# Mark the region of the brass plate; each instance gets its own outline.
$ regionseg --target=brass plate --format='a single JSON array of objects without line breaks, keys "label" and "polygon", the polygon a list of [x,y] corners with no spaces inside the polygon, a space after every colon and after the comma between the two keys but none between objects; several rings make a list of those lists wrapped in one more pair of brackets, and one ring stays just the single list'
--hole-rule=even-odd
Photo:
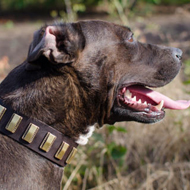
[{"label": "brass plate", "polygon": [[53,144],[56,138],[56,136],[52,134],[49,132],[48,132],[45,137],[40,146],[40,149],[45,150],[43,151],[48,152]]},{"label": "brass plate", "polygon": [[69,144],[65,142],[62,142],[62,143],[57,152],[55,155],[55,159],[56,158],[60,160],[62,160],[63,157],[69,146]]},{"label": "brass plate", "polygon": [[6,108],[0,105],[0,121],[3,116],[6,110]]},{"label": "brass plate", "polygon": [[11,118],[7,125],[6,125],[5,129],[11,132],[11,133],[15,133],[15,132],[17,129],[22,119],[22,117],[14,113]]},{"label": "brass plate", "polygon": [[31,143],[34,139],[39,129],[39,127],[31,123],[30,123],[27,129],[22,137],[22,139],[28,142],[29,143]]},{"label": "brass plate", "polygon": [[75,155],[77,151],[77,150],[74,146],[66,161],[67,164],[70,164]]}]

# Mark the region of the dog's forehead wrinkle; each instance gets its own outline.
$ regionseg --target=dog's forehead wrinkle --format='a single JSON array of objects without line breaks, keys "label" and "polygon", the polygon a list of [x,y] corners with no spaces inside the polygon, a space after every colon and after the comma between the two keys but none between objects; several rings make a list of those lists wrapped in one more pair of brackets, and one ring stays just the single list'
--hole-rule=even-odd
[{"label": "dog's forehead wrinkle", "polygon": [[99,41],[95,41],[87,43],[85,47],[85,49],[92,52],[92,54],[93,54],[98,51],[101,50],[103,50],[102,52],[106,52],[104,51],[105,49],[107,53],[108,52],[110,51],[108,50],[112,51],[112,49],[116,47],[116,46],[120,44],[124,44],[124,42],[117,40],[119,41],[109,40],[104,40],[106,39]]}]

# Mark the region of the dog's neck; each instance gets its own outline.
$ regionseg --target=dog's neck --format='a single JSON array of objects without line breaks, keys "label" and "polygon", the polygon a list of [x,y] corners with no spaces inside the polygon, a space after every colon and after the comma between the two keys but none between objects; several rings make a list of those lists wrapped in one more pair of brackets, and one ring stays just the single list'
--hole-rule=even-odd
[{"label": "dog's neck", "polygon": [[[102,126],[103,117],[105,117],[105,105],[106,95],[103,93],[101,94],[92,89],[88,92],[89,90],[86,84],[80,84],[80,74],[77,75],[73,68],[68,67],[64,67],[63,71],[59,72],[53,70],[37,71],[25,71],[25,62],[7,76],[0,86],[0,96],[4,99],[5,103],[11,106],[15,110],[26,115],[26,116],[40,120],[56,129],[66,135],[75,139],[80,144],[86,144],[88,140],[89,136],[91,136],[93,127],[87,127],[94,125],[95,122]],[[99,102],[96,105],[93,101]]]},{"label": "dog's neck", "polygon": [[14,111],[8,106],[4,104],[2,100],[0,100],[0,132],[26,147],[44,157],[54,163],[58,165],[63,167],[67,164],[69,164],[77,151],[78,144],[74,142],[74,140],[66,136],[60,132],[51,127],[44,123],[38,120],[29,118],[24,115]]}]

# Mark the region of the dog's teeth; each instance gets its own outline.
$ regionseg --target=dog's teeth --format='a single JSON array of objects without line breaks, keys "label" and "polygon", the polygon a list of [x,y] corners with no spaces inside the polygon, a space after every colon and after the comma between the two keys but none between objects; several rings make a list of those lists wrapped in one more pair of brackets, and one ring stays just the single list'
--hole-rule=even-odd
[{"label": "dog's teeth", "polygon": [[147,104],[146,100],[143,104],[146,105],[147,105]]},{"label": "dog's teeth", "polygon": [[140,98],[137,103],[141,104],[142,102]]},{"label": "dog's teeth", "polygon": [[135,95],[132,99],[132,101],[136,101],[136,97]]},{"label": "dog's teeth", "polygon": [[126,97],[130,99],[132,96],[132,95],[128,89],[125,91],[125,95],[124,93],[125,97]]},{"label": "dog's teeth", "polygon": [[163,100],[156,106],[155,107],[160,111],[161,110],[164,104],[164,100]]}]

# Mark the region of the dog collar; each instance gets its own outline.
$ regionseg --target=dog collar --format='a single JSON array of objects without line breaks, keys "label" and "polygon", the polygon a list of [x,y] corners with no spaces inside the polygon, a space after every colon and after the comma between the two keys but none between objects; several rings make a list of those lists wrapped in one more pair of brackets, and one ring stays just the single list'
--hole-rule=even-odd
[{"label": "dog collar", "polygon": [[44,157],[54,163],[58,165],[63,167],[67,164],[69,164],[77,151],[78,144],[72,139],[66,136],[60,132],[46,124],[38,120],[29,118],[22,114],[16,112],[7,106],[0,99],[0,132],[9,137],[28,148]]}]

